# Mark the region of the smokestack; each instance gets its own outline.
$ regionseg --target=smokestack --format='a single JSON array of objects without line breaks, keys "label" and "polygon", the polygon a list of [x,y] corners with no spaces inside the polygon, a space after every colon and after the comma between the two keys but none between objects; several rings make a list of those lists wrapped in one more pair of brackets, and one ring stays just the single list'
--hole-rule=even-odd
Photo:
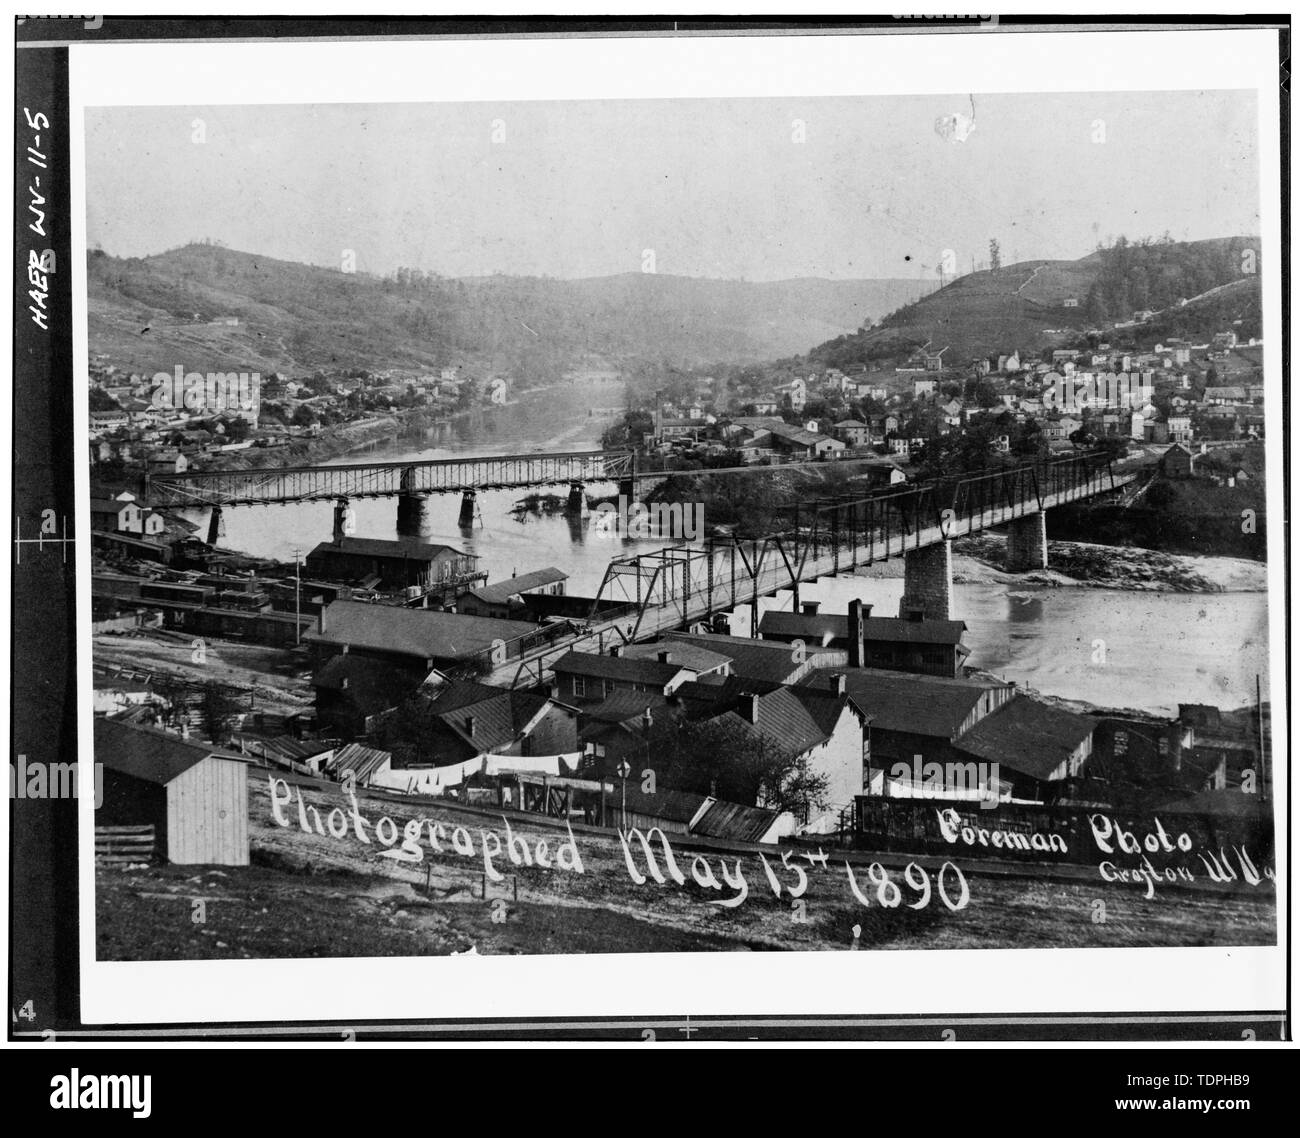
[{"label": "smokestack", "polygon": [[856,598],[850,601],[848,609],[848,661],[850,667],[858,668],[862,667],[864,658],[862,602]]},{"label": "smokestack", "polygon": [[804,615],[813,616],[818,614],[820,605],[820,601],[804,601],[802,604],[802,611]]}]

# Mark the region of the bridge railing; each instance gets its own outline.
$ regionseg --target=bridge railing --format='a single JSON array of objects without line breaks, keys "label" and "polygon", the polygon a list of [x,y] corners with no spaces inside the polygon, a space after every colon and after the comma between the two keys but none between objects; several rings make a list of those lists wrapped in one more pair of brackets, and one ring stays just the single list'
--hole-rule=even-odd
[{"label": "bridge railing", "polygon": [[265,504],[345,498],[387,497],[410,493],[441,493],[579,482],[619,481],[635,474],[635,455],[629,451],[590,451],[351,464],[232,470],[208,470],[145,476],[145,500],[152,505],[177,508]]}]

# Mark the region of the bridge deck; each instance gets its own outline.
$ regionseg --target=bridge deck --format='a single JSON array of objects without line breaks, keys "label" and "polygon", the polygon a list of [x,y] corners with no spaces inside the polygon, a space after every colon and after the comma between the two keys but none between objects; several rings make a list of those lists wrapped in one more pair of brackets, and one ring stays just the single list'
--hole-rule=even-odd
[{"label": "bridge deck", "polygon": [[546,680],[555,661],[569,651],[605,652],[612,645],[646,640],[746,605],[800,583],[840,574],[947,540],[1002,526],[1062,504],[1118,490],[1138,477],[1135,472],[1112,473],[1107,467],[1066,487],[1035,497],[988,505],[904,532],[890,532],[888,524],[842,535],[832,544],[815,536],[791,541],[789,548],[765,541],[712,544],[693,552],[684,550],[653,572],[639,564],[633,576],[639,595],[601,596],[602,601],[629,600],[639,603],[640,613],[589,625],[589,630],[497,666],[484,682],[507,686],[526,686]]}]

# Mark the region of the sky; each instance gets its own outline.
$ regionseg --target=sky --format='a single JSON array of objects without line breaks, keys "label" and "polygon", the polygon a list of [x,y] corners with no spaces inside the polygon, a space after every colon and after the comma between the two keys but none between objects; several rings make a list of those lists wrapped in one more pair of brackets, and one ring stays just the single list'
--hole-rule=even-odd
[{"label": "sky", "polygon": [[[796,278],[935,278],[946,249],[962,273],[987,260],[989,240],[998,239],[1004,261],[1078,258],[1117,236],[1194,239],[1259,233],[1260,196],[1253,92],[1026,95],[943,96],[350,105],[90,108],[86,113],[87,240],[115,256],[146,256],[204,238],[269,257],[339,268],[350,250],[358,271],[387,275],[401,265],[449,276],[505,274],[579,278],[642,270],[649,250],[657,273],[756,281]],[[974,119],[964,142],[943,138],[935,121],[954,112]]]}]

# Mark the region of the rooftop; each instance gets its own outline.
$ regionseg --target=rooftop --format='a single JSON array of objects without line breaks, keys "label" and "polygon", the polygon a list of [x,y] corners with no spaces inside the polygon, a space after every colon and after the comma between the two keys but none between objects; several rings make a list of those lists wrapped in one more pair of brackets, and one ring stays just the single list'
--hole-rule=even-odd
[{"label": "rooftop", "polygon": [[[930,619],[915,621],[894,617],[863,617],[864,640],[930,644],[959,645],[967,626],[963,621]],[[828,634],[831,639],[846,639],[849,634],[848,618],[845,614],[768,611],[760,620],[760,632],[765,635],[794,635],[821,642]]]},{"label": "rooftop", "polygon": [[554,567],[547,567],[487,585],[471,590],[471,595],[485,603],[494,604],[504,604],[513,596],[532,589],[566,580],[569,575]]},{"label": "rooftop", "polygon": [[669,633],[667,639],[673,642],[694,644],[728,657],[731,661],[734,673],[745,678],[768,680],[778,682],[790,682],[807,670],[809,661],[830,665],[845,661],[846,655],[843,650],[809,647],[804,663],[796,663],[788,644],[708,633]]},{"label": "rooftop", "polygon": [[176,735],[152,728],[97,717],[94,722],[94,755],[96,763],[103,763],[104,767],[143,781],[164,785],[210,757],[245,763],[251,762],[246,757],[223,749],[186,740]]},{"label": "rooftop", "polygon": [[655,659],[643,659],[570,651],[553,663],[552,670],[556,673],[571,674],[640,683],[661,687],[669,683],[683,670],[690,670],[687,665],[674,662],[665,664]]},{"label": "rooftop", "polygon": [[1018,695],[989,715],[956,740],[956,745],[962,750],[1035,778],[1045,779],[1072,755],[1074,751],[1097,727],[1096,720],[1043,703],[1024,695]]},{"label": "rooftop", "polygon": [[383,539],[344,537],[337,542],[320,542],[307,557],[340,553],[360,556],[398,558],[429,562],[445,557],[477,557],[446,545],[424,542],[417,538]]},{"label": "rooftop", "polygon": [[804,686],[826,689],[832,685],[836,674],[845,676],[846,690],[858,707],[872,717],[872,729],[952,739],[972,713],[977,711],[985,694],[1002,686],[994,682],[953,679],[878,669],[820,668],[804,682]]},{"label": "rooftop", "polygon": [[488,650],[497,639],[509,644],[532,630],[516,621],[339,600],[330,603],[322,612],[323,631],[314,630],[303,635],[311,643],[354,647],[391,655],[430,659],[460,659]]}]

